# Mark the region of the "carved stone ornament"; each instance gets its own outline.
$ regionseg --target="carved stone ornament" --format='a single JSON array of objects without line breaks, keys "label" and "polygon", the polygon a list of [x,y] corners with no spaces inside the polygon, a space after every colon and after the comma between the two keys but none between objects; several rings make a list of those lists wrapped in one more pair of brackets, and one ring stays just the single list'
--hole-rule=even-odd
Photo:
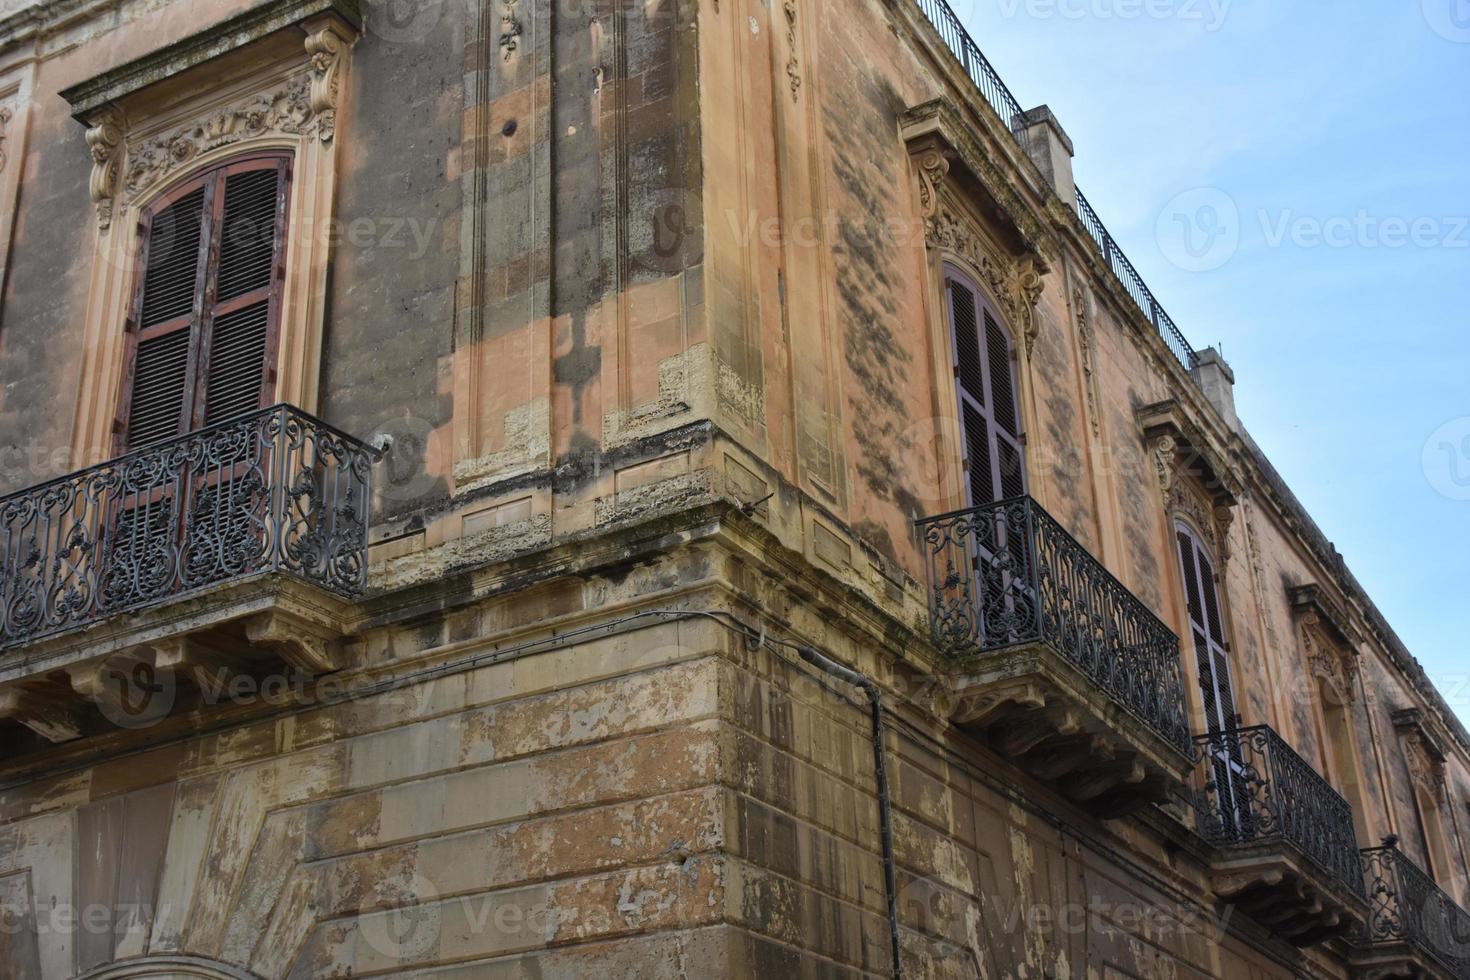
[{"label": "carved stone ornament", "polygon": [[939,208],[939,192],[945,178],[949,174],[950,165],[945,156],[937,150],[930,150],[917,157],[921,216],[925,221],[926,238],[932,240],[935,231],[933,219],[937,216]]},{"label": "carved stone ornament", "polygon": [[1212,507],[1190,478],[1181,479],[1175,467],[1175,445],[1172,439],[1166,436],[1154,447],[1154,464],[1160,471],[1161,482],[1167,478],[1168,488],[1164,494],[1166,508],[1173,518],[1185,518],[1204,535],[1218,561],[1224,563],[1230,559],[1229,534],[1235,515],[1232,508],[1220,506]]},{"label": "carved stone ornament", "polygon": [[1044,281],[1034,258],[1029,256],[1020,260],[1017,267],[1017,284],[1020,294],[1021,315],[1026,354],[1031,357],[1040,328],[1037,306],[1044,288]]},{"label": "carved stone ornament", "polygon": [[317,134],[323,143],[331,142],[335,134],[335,124],[341,84],[341,73],[346,49],[350,46],[350,42],[330,26],[309,36],[306,41],[306,50],[311,59],[312,75],[310,94],[310,106],[317,119]]},{"label": "carved stone ornament", "polygon": [[1089,312],[1087,292],[1079,286],[1074,290],[1073,305],[1076,319],[1081,368],[1083,372],[1089,419],[1094,435],[1101,437],[1101,431],[1094,376],[1094,348],[1095,344]]},{"label": "carved stone ornament", "polygon": [[504,60],[509,61],[519,47],[519,39],[524,31],[518,16],[518,6],[519,0],[504,0],[501,19],[501,33],[499,39],[499,45],[503,52]]},{"label": "carved stone ornament", "polygon": [[798,101],[802,80],[799,60],[796,55],[797,43],[796,23],[798,14],[796,0],[785,0],[784,9],[787,22],[787,42],[791,53],[786,66],[793,102]]},{"label": "carved stone ornament", "polygon": [[1357,678],[1359,670],[1358,656],[1355,651],[1341,648],[1330,640],[1323,630],[1316,614],[1308,613],[1301,620],[1302,641],[1311,674],[1323,684],[1325,691],[1339,707],[1357,703]]},{"label": "carved stone ornament", "polygon": [[199,155],[222,146],[273,133],[304,135],[312,132],[316,121],[312,103],[313,77],[298,75],[273,92],[256,95],[183,126],[152,136],[129,148],[125,182],[126,197],[129,203],[176,171],[187,166]]},{"label": "carved stone ornament", "polygon": [[1175,462],[1178,449],[1178,444],[1172,436],[1164,435],[1154,441],[1149,447],[1161,492],[1168,502],[1175,484],[1176,472]]},{"label": "carved stone ornament", "polygon": [[1445,762],[1432,751],[1421,734],[1416,731],[1404,736],[1403,743],[1410,776],[1415,784],[1437,801],[1443,802],[1446,794],[1445,773]]},{"label": "carved stone ornament", "polygon": [[1010,324],[1019,329],[1027,358],[1031,355],[1039,329],[1037,307],[1044,285],[1038,261],[1030,255],[1014,261],[993,250],[983,238],[972,230],[968,222],[940,200],[940,190],[948,162],[937,152],[921,156],[918,161],[921,210],[933,206],[936,214],[925,217],[926,242],[930,247],[951,253],[961,258],[973,267]]},{"label": "carved stone ornament", "polygon": [[94,119],[85,136],[93,164],[89,187],[91,199],[96,207],[99,227],[103,231],[109,230],[112,224],[114,200],[126,150],[125,145],[126,121],[121,111],[115,108],[110,108]]},{"label": "carved stone ornament", "polygon": [[304,39],[309,69],[278,81],[273,88],[245,95],[232,104],[211,109],[204,115],[149,135],[131,138],[122,111],[112,106],[96,117],[86,135],[93,163],[90,191],[103,232],[110,228],[119,194],[130,204],[152,188],[209,151],[254,138],[276,134],[315,138],[325,144],[334,141],[345,58],[353,40],[338,27],[327,25]]},{"label": "carved stone ornament", "polygon": [[12,109],[0,105],[0,173],[4,170],[8,160],[5,148],[5,144],[8,138],[8,127],[13,118]]}]

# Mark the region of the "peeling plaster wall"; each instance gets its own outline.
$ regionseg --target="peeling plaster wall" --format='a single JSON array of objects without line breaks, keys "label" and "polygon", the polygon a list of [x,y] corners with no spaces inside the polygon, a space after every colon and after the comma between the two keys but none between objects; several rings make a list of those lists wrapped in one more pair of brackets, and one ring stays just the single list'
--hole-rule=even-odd
[{"label": "peeling plaster wall", "polygon": [[431,434],[450,425],[453,409],[450,381],[462,217],[461,165],[466,4],[446,3],[426,6],[419,22],[410,19],[397,35],[368,32],[355,49],[338,163],[337,230],[323,354],[323,415],[348,431],[366,437],[384,429],[395,435],[394,471],[427,477],[414,485],[414,498],[404,502],[395,491],[384,495],[380,511],[387,516],[406,507],[419,508],[449,495],[448,481],[428,457],[434,448]]},{"label": "peeling plaster wall", "polygon": [[[957,506],[939,433],[946,356],[901,112],[940,95],[963,99],[881,0],[685,0],[584,6],[447,1],[420,38],[367,31],[355,50],[339,144],[338,241],[327,295],[321,412],[353,433],[391,432],[395,451],[379,472],[372,587],[413,609],[411,623],[376,625],[354,643],[350,670],[387,678],[575,620],[593,621],[718,580],[707,598],[798,633],[885,681],[896,659],[923,658],[924,570],[911,521]],[[252,721],[135,756],[73,763],[0,790],[0,895],[54,896],[58,906],[141,902],[147,922],[116,935],[45,935],[39,922],[0,932],[0,951],[27,976],[65,977],[114,956],[182,949],[275,976],[337,976],[408,962],[551,976],[882,975],[887,955],[871,765],[861,710],[814,691],[767,653],[751,654],[714,627],[677,628],[447,674],[378,698]],[[1426,861],[1394,710],[1437,707],[1333,563],[1189,387],[1055,211],[1027,378],[1031,492],[1138,596],[1181,634],[1184,614],[1168,515],[1135,412],[1175,396],[1218,437],[1247,478],[1221,577],[1244,721],[1272,724],[1316,766],[1324,747],[1287,586],[1316,583],[1343,595],[1360,629],[1364,695],[1351,708],[1369,827]],[[1214,922],[1202,864],[1141,823],[1100,824],[1071,811],[938,718],[904,707],[928,738],[893,735],[904,954],[916,976],[1128,978],[1338,976],[1325,960],[1297,961],[1244,925]],[[0,449],[66,442],[73,423],[64,341],[81,322],[93,225],[85,144],[56,91],[247,5],[148,2],[69,28],[40,66],[8,274],[0,310]],[[744,503],[763,532],[759,559],[685,548],[693,532],[659,523],[721,501]],[[1443,823],[1470,831],[1470,755],[1452,737]],[[472,924],[488,894],[494,908],[558,908],[545,933]],[[623,533],[641,521],[661,529],[663,556],[621,554]],[[387,911],[401,906],[433,927],[416,949]],[[1097,897],[1108,911],[1069,929],[1052,921]],[[1030,171],[1010,174],[1024,203],[1046,209]],[[616,570],[585,577],[576,562],[611,549]],[[6,464],[7,489],[51,474]],[[382,241],[394,221],[413,259]]]}]

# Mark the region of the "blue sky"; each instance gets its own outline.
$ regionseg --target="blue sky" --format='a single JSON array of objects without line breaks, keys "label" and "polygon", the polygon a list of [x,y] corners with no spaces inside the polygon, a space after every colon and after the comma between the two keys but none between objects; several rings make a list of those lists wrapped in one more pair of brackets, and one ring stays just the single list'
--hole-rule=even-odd
[{"label": "blue sky", "polygon": [[950,0],[1022,105],[1049,104],[1075,144],[1077,181],[1195,348],[1220,344],[1237,375],[1237,405],[1246,424],[1458,712],[1470,724],[1470,56],[1470,0]]}]

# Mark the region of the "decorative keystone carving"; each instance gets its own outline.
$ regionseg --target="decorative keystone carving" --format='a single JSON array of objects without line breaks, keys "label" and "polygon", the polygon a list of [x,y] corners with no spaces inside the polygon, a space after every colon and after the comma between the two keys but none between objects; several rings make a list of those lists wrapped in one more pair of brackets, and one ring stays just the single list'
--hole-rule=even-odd
[{"label": "decorative keystone carving", "polygon": [[329,26],[308,36],[305,45],[311,64],[310,108],[316,117],[318,138],[325,143],[333,141],[341,83],[341,74],[346,52],[352,42],[333,27]]},{"label": "decorative keystone carving", "polygon": [[283,660],[291,666],[310,676],[328,673],[338,669],[335,644],[301,620],[275,612],[267,612],[253,617],[246,622],[246,636],[252,644],[273,646],[278,649]]},{"label": "decorative keystone carving", "polygon": [[114,199],[118,189],[125,155],[126,120],[120,110],[110,107],[97,116],[85,136],[93,163],[89,187],[90,195],[97,211],[99,229],[105,232],[110,229],[113,217]]}]

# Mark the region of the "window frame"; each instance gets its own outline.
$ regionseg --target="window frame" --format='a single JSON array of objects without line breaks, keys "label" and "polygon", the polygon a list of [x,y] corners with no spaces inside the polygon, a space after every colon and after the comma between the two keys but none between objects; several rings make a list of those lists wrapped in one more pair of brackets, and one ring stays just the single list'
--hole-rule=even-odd
[{"label": "window frame", "polygon": [[[1173,521],[1175,551],[1178,558],[1191,646],[1195,657],[1205,729],[1212,733],[1234,729],[1242,724],[1241,707],[1233,675],[1233,659],[1223,593],[1220,588],[1218,559],[1199,529],[1185,518],[1176,516]],[[1207,587],[1214,598],[1213,609],[1218,621],[1218,640],[1211,634],[1210,623],[1196,621],[1189,599],[1192,583],[1196,589]],[[1203,683],[1203,670],[1207,665],[1214,686],[1207,700]],[[1211,606],[1202,590],[1199,597],[1202,614],[1211,616]],[[1221,709],[1221,692],[1228,694],[1232,714],[1227,717]],[[1224,664],[1223,684],[1215,669],[1217,647],[1219,660]],[[1187,538],[1191,546],[1188,568],[1181,538]],[[1211,573],[1207,578],[1200,563],[1201,556],[1209,562]],[[1204,637],[1203,663],[1196,633]],[[1212,700],[1214,705],[1213,718],[1210,708]]]},{"label": "window frame", "polygon": [[[941,263],[941,280],[944,326],[949,358],[949,379],[953,387],[962,474],[962,500],[966,508],[982,507],[1014,497],[1030,495],[1030,481],[1027,462],[1027,443],[1020,357],[1014,334],[1005,318],[975,278],[951,260]],[[959,328],[955,315],[953,286],[957,282],[974,298],[979,365],[983,389],[980,402],[975,401],[962,379]],[[995,384],[989,347],[990,339],[985,328],[987,318],[995,325],[1006,346],[1004,359],[1008,369],[1012,410],[1015,426],[1014,432],[1004,431],[995,414]],[[971,436],[965,421],[967,407],[979,414],[986,427],[985,441],[989,455],[992,500],[977,500],[972,474],[975,461],[971,452]],[[1005,471],[1000,450],[1002,441],[1009,444],[1016,454],[1019,471],[1019,493],[1005,493]]]},{"label": "window frame", "polygon": [[[115,454],[129,451],[129,430],[138,348],[143,342],[184,330],[191,333],[178,436],[202,427],[206,422],[209,361],[214,324],[219,317],[264,300],[268,303],[259,407],[268,407],[276,397],[284,293],[291,257],[289,245],[293,200],[295,154],[287,148],[248,151],[220,159],[182,175],[141,210],[133,230],[133,269],[123,327],[122,361],[112,429]],[[224,221],[225,187],[230,176],[275,167],[278,173],[270,284],[219,302],[216,297]],[[205,189],[201,242],[190,314],[142,328],[141,323],[154,220],[171,206],[201,188]]]}]

